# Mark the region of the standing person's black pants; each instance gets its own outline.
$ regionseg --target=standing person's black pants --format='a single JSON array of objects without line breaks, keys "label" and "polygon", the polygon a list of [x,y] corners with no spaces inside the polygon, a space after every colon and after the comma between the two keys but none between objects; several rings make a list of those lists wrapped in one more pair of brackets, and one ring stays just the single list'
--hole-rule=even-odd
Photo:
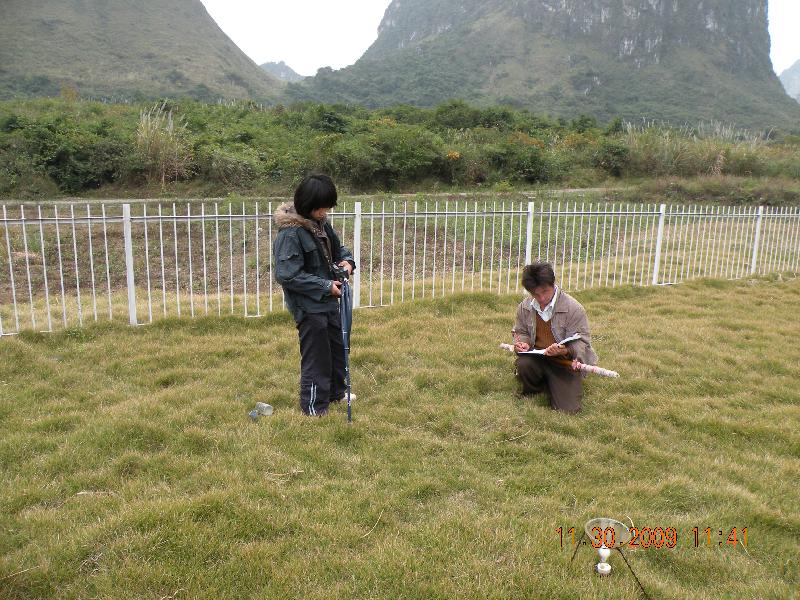
[{"label": "standing person's black pants", "polygon": [[300,408],[306,415],[321,416],[327,413],[330,402],[340,401],[346,392],[345,373],[345,359],[340,316],[338,312],[308,313],[297,326],[299,332],[301,359]]}]

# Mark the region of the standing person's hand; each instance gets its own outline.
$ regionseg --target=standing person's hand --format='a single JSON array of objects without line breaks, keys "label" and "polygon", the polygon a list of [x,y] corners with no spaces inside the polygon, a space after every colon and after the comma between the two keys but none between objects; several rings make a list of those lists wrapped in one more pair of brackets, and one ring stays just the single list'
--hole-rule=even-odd
[{"label": "standing person's hand", "polygon": [[350,262],[344,260],[339,263],[339,266],[344,268],[348,271],[348,275],[351,276],[353,271],[353,268]]},{"label": "standing person's hand", "polygon": [[340,298],[342,295],[341,286],[342,288],[342,282],[333,280],[330,291],[331,295],[336,298]]}]

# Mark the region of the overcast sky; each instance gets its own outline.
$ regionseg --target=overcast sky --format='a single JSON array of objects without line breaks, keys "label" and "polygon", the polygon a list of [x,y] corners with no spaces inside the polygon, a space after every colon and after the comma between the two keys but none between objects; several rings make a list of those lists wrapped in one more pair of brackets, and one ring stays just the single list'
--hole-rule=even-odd
[{"label": "overcast sky", "polygon": [[[201,0],[218,24],[239,47],[258,64],[282,60],[301,75],[314,75],[319,67],[329,66],[338,69],[355,63],[377,37],[377,29],[390,0],[268,0],[264,2],[256,0]],[[800,59],[800,0],[769,0],[770,29],[772,40],[772,58],[775,69],[779,74]]]}]

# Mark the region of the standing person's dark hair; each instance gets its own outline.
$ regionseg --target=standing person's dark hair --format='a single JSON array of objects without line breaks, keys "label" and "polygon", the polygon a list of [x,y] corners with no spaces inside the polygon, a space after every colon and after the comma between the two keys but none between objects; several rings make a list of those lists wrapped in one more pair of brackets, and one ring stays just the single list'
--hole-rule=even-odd
[{"label": "standing person's dark hair", "polygon": [[555,286],[555,275],[554,270],[551,264],[546,262],[537,262],[525,267],[522,274],[522,284],[524,288],[530,292],[541,286],[550,287]]},{"label": "standing person's dark hair", "polygon": [[328,175],[320,174],[308,175],[303,179],[296,189],[294,195],[294,206],[297,213],[303,217],[307,218],[311,218],[311,211],[321,208],[331,208],[337,205],[338,196],[336,188],[332,180]]}]

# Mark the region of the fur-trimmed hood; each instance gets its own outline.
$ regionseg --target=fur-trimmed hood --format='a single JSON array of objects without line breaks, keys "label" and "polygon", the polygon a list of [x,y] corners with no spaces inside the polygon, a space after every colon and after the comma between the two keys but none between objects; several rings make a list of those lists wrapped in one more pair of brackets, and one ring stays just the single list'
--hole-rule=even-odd
[{"label": "fur-trimmed hood", "polygon": [[289,202],[278,207],[274,215],[274,220],[279,230],[292,227],[300,227],[306,229],[312,233],[318,233],[324,226],[324,222],[318,223],[313,220],[305,218],[297,213],[293,203]]}]

